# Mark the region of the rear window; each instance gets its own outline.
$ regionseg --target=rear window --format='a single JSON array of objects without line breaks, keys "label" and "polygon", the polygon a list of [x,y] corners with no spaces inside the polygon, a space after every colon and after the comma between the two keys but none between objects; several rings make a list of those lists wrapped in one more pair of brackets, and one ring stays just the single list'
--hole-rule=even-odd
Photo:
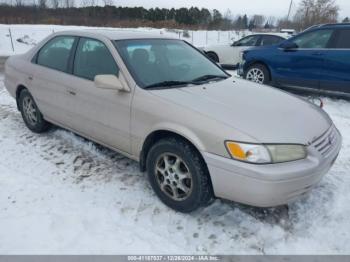
[{"label": "rear window", "polygon": [[262,38],[261,45],[264,46],[274,45],[279,43],[283,41],[284,39],[280,37],[276,36],[269,35],[267,36],[263,36]]},{"label": "rear window", "polygon": [[335,44],[335,48],[342,49],[350,49],[350,30],[339,30],[337,33],[337,39]]},{"label": "rear window", "polygon": [[52,39],[42,47],[37,56],[37,64],[53,69],[65,72],[67,72],[68,62],[73,45],[76,38],[72,36],[59,36]]}]

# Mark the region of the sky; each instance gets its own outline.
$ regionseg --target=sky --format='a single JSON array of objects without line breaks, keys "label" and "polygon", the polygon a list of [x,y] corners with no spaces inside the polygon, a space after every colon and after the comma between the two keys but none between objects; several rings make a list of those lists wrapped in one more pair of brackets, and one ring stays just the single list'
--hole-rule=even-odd
[{"label": "sky", "polygon": [[[142,6],[146,8],[157,7],[164,8],[179,7],[191,7],[189,6],[205,7],[211,9],[215,8],[224,13],[229,8],[234,15],[247,13],[249,15],[258,14],[262,14],[266,16],[271,16],[282,17],[287,15],[290,3],[290,0],[114,0],[116,5],[127,6]],[[340,7],[340,18],[350,16],[350,0],[335,0]],[[296,12],[297,6],[300,0],[294,0],[293,8],[293,12]]]}]

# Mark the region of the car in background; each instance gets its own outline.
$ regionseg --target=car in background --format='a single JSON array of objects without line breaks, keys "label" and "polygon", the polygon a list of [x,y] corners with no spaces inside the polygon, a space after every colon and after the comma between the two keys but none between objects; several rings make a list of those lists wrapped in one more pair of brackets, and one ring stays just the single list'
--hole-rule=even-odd
[{"label": "car in background", "polygon": [[241,55],[242,51],[246,50],[252,47],[257,47],[268,46],[280,43],[284,41],[288,37],[284,34],[254,34],[245,37],[231,44],[223,45],[212,45],[202,48],[202,49],[207,55],[210,58],[215,62],[220,64],[224,67],[237,67],[237,66],[241,60]]},{"label": "car in background", "polygon": [[296,34],[296,30],[294,29],[281,29],[280,31],[281,33],[285,33],[291,36],[295,35]]},{"label": "car in background", "polygon": [[330,24],[314,26],[300,34],[285,41],[278,45],[244,51],[242,58],[243,60],[239,67],[238,74],[249,80],[262,84],[266,84],[298,91],[309,91],[326,94],[348,97],[350,96],[350,24]]}]

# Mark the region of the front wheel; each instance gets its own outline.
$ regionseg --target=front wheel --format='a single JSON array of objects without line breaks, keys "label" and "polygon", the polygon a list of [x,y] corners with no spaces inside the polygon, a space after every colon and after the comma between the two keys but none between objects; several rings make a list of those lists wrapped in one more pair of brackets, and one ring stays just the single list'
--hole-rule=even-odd
[{"label": "front wheel", "polygon": [[162,202],[174,210],[185,213],[191,212],[209,203],[213,196],[208,170],[203,160],[193,146],[181,139],[170,138],[161,140],[154,145],[150,150],[147,157],[147,170],[150,183],[153,189]]},{"label": "front wheel", "polygon": [[259,84],[268,84],[270,81],[270,75],[268,70],[265,65],[259,64],[255,64],[248,68],[244,76],[245,79]]}]

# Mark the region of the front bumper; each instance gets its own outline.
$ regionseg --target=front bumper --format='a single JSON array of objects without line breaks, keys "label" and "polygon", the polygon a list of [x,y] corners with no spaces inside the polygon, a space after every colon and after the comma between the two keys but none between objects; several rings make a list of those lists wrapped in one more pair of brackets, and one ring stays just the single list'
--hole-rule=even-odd
[{"label": "front bumper", "polygon": [[[209,168],[215,196],[244,204],[261,207],[270,207],[282,205],[292,202],[302,195],[308,193],[322,178],[330,169],[334,163],[340,151],[342,138],[338,130],[334,126],[308,147],[308,157],[302,160],[278,164],[260,165],[250,164],[233,160],[208,153],[202,153]],[[324,145],[319,144],[324,141],[328,143],[330,135],[334,137],[326,153],[324,151]]]}]

